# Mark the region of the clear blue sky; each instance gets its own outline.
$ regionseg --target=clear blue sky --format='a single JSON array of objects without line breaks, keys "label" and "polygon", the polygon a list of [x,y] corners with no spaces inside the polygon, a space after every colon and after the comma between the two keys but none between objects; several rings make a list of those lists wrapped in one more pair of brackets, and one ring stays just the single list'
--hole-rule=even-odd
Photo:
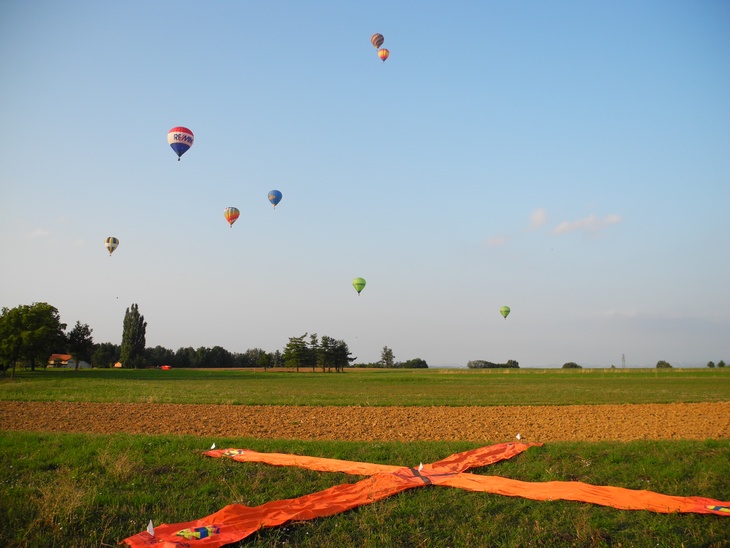
[{"label": "clear blue sky", "polygon": [[[662,358],[677,366],[730,360],[730,3],[722,0],[674,1],[367,2],[3,1],[0,9],[0,307],[48,301],[70,327],[78,320],[91,326],[95,342],[121,342],[124,310],[135,302],[147,321],[147,346],[282,350],[289,338],[312,332],[345,340],[359,362],[376,361],[387,344],[399,360],[421,357],[431,365],[465,365],[469,359],[517,360],[522,367],[560,365],[568,361],[601,366],[651,366]],[[167,131],[180,124],[195,132],[195,144],[179,163],[167,143]],[[369,38],[382,32],[391,58],[381,63]],[[225,206],[238,206],[242,215],[231,230],[222,216]],[[109,258],[102,242],[108,235],[120,238],[120,248]],[[275,211],[266,198],[274,187],[284,194]],[[368,282],[359,298],[350,282],[360,275]],[[507,321],[498,312],[503,304],[513,309]]]}]

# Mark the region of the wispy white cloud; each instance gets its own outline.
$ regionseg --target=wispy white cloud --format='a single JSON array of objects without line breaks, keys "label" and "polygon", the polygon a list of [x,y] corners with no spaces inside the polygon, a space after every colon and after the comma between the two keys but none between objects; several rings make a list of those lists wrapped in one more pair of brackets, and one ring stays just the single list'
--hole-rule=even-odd
[{"label": "wispy white cloud", "polygon": [[661,310],[640,310],[632,308],[627,308],[623,309],[609,309],[598,312],[595,317],[604,319],[623,320],[631,320],[651,322],[672,322],[688,320],[697,320],[710,321],[703,312],[698,312],[694,310],[680,311],[659,309]]},{"label": "wispy white cloud", "polygon": [[87,246],[87,240],[83,238],[69,238],[47,229],[42,228],[38,228],[25,234],[25,239],[36,241],[43,245],[51,244],[58,247],[67,248],[81,248]]},{"label": "wispy white cloud", "polygon": [[578,231],[593,232],[597,232],[605,227],[619,223],[622,218],[616,214],[610,214],[600,219],[592,214],[587,217],[573,221],[563,221],[552,229],[552,234],[563,234]]},{"label": "wispy white cloud", "polygon": [[547,220],[547,211],[543,208],[537,208],[530,214],[530,218],[529,229],[533,230],[538,228],[545,224]]},{"label": "wispy white cloud", "polygon": [[491,237],[486,240],[486,245],[489,247],[499,247],[506,244],[508,240],[507,236],[501,235]]},{"label": "wispy white cloud", "polygon": [[31,232],[26,234],[26,237],[30,239],[40,239],[48,237],[51,235],[51,231],[46,229],[38,228]]},{"label": "wispy white cloud", "polygon": [[642,314],[636,310],[631,309],[623,310],[609,309],[611,310],[606,310],[599,314],[600,317],[610,318],[617,319],[623,319],[636,318]]}]

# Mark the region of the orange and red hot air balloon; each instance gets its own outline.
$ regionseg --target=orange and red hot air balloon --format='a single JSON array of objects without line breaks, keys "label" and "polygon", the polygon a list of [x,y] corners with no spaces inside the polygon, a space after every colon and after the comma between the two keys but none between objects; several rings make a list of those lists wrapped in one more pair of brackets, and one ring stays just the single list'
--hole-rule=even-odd
[{"label": "orange and red hot air balloon", "polygon": [[240,213],[238,209],[234,207],[229,207],[224,210],[224,217],[228,222],[231,228],[240,215]]},{"label": "orange and red hot air balloon", "polygon": [[380,59],[384,62],[386,61],[389,56],[389,50],[384,48],[382,48],[378,50],[378,55]]}]

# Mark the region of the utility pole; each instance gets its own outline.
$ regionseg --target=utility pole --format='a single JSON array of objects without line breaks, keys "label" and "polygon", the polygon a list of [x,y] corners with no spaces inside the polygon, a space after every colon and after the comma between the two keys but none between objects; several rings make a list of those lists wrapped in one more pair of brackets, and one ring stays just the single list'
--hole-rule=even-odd
[{"label": "utility pole", "polygon": [[622,354],[622,368],[625,368],[626,367],[625,356],[626,355]]}]

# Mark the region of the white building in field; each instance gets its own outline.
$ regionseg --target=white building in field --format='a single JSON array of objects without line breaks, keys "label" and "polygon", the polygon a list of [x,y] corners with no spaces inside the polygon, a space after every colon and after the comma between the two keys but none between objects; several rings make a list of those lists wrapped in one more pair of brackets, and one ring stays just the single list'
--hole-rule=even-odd
[{"label": "white building in field", "polygon": [[81,369],[91,368],[90,364],[83,360],[79,361],[71,355],[65,354],[52,354],[49,358],[47,367],[67,368],[76,369],[78,364],[78,368]]}]

